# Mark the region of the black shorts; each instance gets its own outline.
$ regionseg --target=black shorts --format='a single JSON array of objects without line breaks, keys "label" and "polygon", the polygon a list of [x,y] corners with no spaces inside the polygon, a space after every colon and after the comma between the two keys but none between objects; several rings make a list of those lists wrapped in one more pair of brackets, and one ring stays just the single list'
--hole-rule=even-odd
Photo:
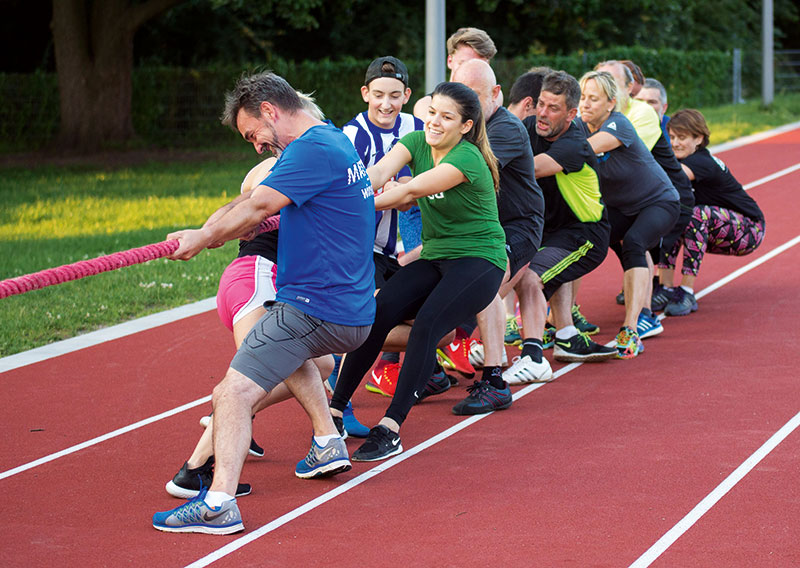
[{"label": "black shorts", "polygon": [[531,263],[530,267],[543,281],[545,298],[549,300],[555,291],[563,284],[577,279],[589,273],[602,263],[608,252],[609,226],[604,222],[599,222],[564,228],[556,232],[545,235],[542,245]]},{"label": "black shorts", "polygon": [[396,259],[380,253],[373,252],[373,256],[375,267],[375,285],[376,289],[382,288],[391,277],[400,269],[400,265]]},{"label": "black shorts", "polygon": [[514,221],[503,226],[506,238],[506,243],[505,247],[509,263],[510,271],[510,276],[512,277],[530,262],[534,257],[541,243],[543,220],[539,218],[534,218],[530,222],[526,221],[524,222]]}]

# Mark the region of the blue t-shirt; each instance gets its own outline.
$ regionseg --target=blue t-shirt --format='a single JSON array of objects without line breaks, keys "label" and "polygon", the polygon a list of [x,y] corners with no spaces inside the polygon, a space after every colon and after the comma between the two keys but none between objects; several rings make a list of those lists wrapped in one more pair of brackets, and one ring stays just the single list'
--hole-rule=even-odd
[{"label": "blue t-shirt", "polygon": [[[368,168],[376,165],[401,137],[410,132],[423,129],[423,124],[421,120],[407,113],[399,113],[392,129],[379,128],[368,119],[368,112],[364,111],[345,124],[342,129],[354,146],[364,165]],[[376,212],[376,224],[374,252],[395,258],[397,254],[398,213],[396,209]],[[405,165],[395,177],[411,176],[410,169]]]},{"label": "blue t-shirt", "polygon": [[277,300],[293,305],[305,313],[332,323],[353,326],[373,324],[375,312],[372,249],[374,238],[374,204],[373,191],[365,169],[349,140],[341,131],[329,123],[312,127],[287,146],[268,177],[262,183],[288,197],[293,202],[282,209],[278,248]]}]

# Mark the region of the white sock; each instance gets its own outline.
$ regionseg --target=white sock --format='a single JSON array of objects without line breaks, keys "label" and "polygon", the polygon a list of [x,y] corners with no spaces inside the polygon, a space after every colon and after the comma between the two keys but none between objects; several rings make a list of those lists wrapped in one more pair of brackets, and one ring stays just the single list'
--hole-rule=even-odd
[{"label": "white sock", "polygon": [[207,505],[215,509],[227,501],[236,499],[235,497],[226,493],[222,491],[208,491],[206,495],[204,500]]},{"label": "white sock", "polygon": [[693,294],[693,288],[683,285],[679,286],[685,291],[691,294]]},{"label": "white sock", "polygon": [[314,436],[314,440],[319,447],[325,447],[331,439],[339,438],[339,434],[331,434],[333,435]]},{"label": "white sock", "polygon": [[578,334],[578,329],[573,325],[569,325],[556,331],[556,338],[561,339],[568,339]]}]

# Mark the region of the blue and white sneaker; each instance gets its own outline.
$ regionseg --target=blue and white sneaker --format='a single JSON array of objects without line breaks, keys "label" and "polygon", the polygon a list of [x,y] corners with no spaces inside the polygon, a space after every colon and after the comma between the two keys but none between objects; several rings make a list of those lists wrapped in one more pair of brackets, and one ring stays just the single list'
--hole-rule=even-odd
[{"label": "blue and white sneaker", "polygon": [[297,477],[305,479],[330,476],[348,471],[352,468],[344,440],[340,437],[331,439],[324,447],[319,446],[312,436],[312,445],[305,459],[298,462],[295,472]]},{"label": "blue and white sneaker", "polygon": [[197,497],[174,509],[164,512],[154,513],[153,518],[153,527],[159,530],[167,532],[189,532],[226,535],[245,530],[240,513],[235,499],[224,502],[217,508],[210,507],[204,500],[208,489],[203,488]]},{"label": "blue and white sneaker", "polygon": [[360,423],[354,415],[352,404],[349,401],[343,412],[343,425],[347,435],[358,438],[366,438],[369,432],[369,428]]},{"label": "blue and white sneaker", "polygon": [[342,355],[333,354],[334,362],[334,366],[333,370],[326,380],[324,385],[331,395],[334,392],[336,383],[340,369],[342,360]]},{"label": "blue and white sneaker", "polygon": [[641,340],[658,335],[664,331],[663,325],[657,316],[655,316],[649,309],[645,308],[640,312],[637,323],[637,332]]}]

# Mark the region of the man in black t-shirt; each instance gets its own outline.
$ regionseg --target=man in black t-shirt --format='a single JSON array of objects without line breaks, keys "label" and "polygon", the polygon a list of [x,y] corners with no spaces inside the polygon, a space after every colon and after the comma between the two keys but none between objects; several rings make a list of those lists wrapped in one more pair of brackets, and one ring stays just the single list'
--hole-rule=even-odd
[{"label": "man in black t-shirt", "polygon": [[499,190],[497,195],[499,220],[505,232],[508,263],[505,276],[497,295],[490,305],[478,315],[478,324],[483,344],[475,343],[470,350],[472,358],[483,365],[483,375],[479,389],[475,390],[452,410],[457,414],[474,414],[492,411],[499,393],[510,402],[510,391],[502,376],[502,360],[505,353],[503,342],[505,331],[505,310],[502,299],[523,275],[540,245],[544,218],[544,202],[541,190],[535,180],[533,155],[522,122],[501,105],[501,89],[489,64],[482,60],[474,59],[464,63],[453,73],[453,80],[467,85],[478,94],[486,123],[487,136],[493,152],[497,158],[500,174]]},{"label": "man in black t-shirt", "polygon": [[606,256],[610,229],[600,191],[597,160],[580,127],[573,123],[580,97],[580,87],[575,79],[563,71],[555,71],[545,77],[538,100],[536,117],[527,118],[523,123],[527,130],[535,158],[535,172],[545,198],[545,224],[541,247],[516,288],[519,299],[525,335],[520,359],[504,373],[505,380],[512,384],[546,381],[550,364],[542,357],[542,332],[545,324],[546,304],[549,299],[556,327],[554,358],[561,361],[598,361],[616,357],[616,350],[599,345],[577,329],[572,320],[572,281],[588,273],[599,265]]}]

